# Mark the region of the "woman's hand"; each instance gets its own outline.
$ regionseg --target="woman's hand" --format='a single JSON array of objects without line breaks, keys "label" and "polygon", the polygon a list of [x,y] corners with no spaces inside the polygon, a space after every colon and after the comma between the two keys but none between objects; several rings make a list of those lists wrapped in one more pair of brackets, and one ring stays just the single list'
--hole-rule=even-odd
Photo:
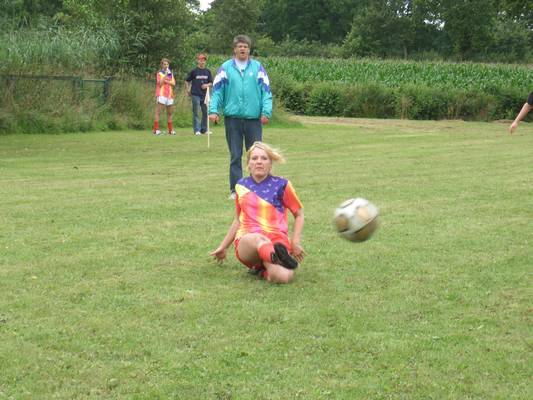
[{"label": "woman's hand", "polygon": [[302,262],[306,254],[307,254],[300,243],[294,242],[293,242],[291,248],[292,246],[292,253],[295,259],[300,263]]},{"label": "woman's hand", "polygon": [[218,263],[222,263],[223,261],[226,257],[226,252],[227,254],[226,248],[220,247],[219,245],[219,247],[210,253],[210,255],[214,257]]}]

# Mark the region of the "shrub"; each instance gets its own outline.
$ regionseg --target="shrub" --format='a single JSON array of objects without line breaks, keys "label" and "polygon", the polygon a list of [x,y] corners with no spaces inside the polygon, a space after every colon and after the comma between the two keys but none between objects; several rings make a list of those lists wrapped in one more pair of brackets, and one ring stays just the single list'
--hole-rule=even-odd
[{"label": "shrub", "polygon": [[[487,90],[494,98],[494,106],[489,115],[489,119],[514,119],[516,115],[520,110],[527,98],[529,92],[520,89],[509,87],[510,88],[492,87]],[[533,120],[532,116],[529,114],[527,120]]]},{"label": "shrub", "polygon": [[397,107],[397,111],[402,118],[426,120],[427,119],[433,119],[435,120],[447,118],[449,106],[447,92],[443,90],[413,85],[409,85],[399,89],[399,93]]},{"label": "shrub", "polygon": [[320,83],[315,85],[311,88],[306,111],[308,115],[329,116],[338,116],[342,114],[343,110],[343,102],[344,98],[342,92],[342,86],[334,84]]},{"label": "shrub", "polygon": [[397,114],[395,109],[396,99],[395,91],[377,83],[371,83],[367,85],[360,85],[347,88],[343,90],[343,115],[347,117],[387,118],[392,118]]},{"label": "shrub", "polygon": [[454,119],[477,120],[488,120],[491,112],[495,105],[495,97],[479,91],[454,91],[449,93],[448,112],[447,119]]},{"label": "shrub", "polygon": [[272,74],[269,73],[271,79],[274,98],[274,100],[279,99],[283,107],[289,111],[298,114],[305,114],[307,108],[308,94],[308,85],[298,83],[294,80],[288,77],[282,75]]}]

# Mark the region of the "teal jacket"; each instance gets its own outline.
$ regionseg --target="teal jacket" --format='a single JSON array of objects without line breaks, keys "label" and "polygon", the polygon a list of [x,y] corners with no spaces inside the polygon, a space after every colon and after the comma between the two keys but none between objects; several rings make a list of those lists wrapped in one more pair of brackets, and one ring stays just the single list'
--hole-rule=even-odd
[{"label": "teal jacket", "polygon": [[217,72],[213,82],[213,91],[209,108],[209,114],[218,114],[221,109],[225,116],[246,119],[257,119],[264,115],[270,119],[272,115],[272,96],[269,79],[265,69],[260,62],[250,59],[242,75],[238,69],[233,58],[223,63]]}]

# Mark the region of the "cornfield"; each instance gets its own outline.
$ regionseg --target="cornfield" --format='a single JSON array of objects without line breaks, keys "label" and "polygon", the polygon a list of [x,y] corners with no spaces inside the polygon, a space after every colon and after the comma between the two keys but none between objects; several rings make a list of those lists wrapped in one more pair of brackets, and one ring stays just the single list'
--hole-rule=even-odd
[{"label": "cornfield", "polygon": [[[413,85],[447,89],[456,89],[489,91],[502,88],[513,88],[520,89],[526,92],[533,89],[533,67],[526,65],[496,64],[430,62],[390,60],[350,59],[333,59],[298,57],[288,58],[270,57],[261,60],[271,75],[286,77],[302,83],[334,82],[352,85],[373,82],[392,88],[408,85]],[[218,67],[223,58],[217,56],[210,59],[210,65],[213,69]]]}]

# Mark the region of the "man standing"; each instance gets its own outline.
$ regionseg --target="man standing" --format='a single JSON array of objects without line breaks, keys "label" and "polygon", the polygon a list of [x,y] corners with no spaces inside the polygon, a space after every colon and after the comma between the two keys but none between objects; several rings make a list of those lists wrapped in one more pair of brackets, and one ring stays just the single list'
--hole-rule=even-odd
[{"label": "man standing", "polygon": [[193,130],[196,136],[207,132],[207,107],[204,102],[207,90],[211,86],[213,81],[211,71],[205,67],[207,58],[205,54],[201,53],[197,55],[197,67],[190,72],[185,80],[185,86],[187,94],[191,96],[193,119]]},{"label": "man standing", "polygon": [[224,62],[217,72],[213,84],[213,93],[209,109],[209,120],[217,124],[219,120],[219,110],[223,109],[226,138],[230,154],[230,165],[229,178],[231,199],[235,199],[235,185],[242,176],[242,166],[243,140],[247,151],[255,141],[262,141],[262,125],[267,124],[272,114],[272,97],[268,75],[261,63],[250,58],[251,39],[245,35],[237,35],[233,41],[234,58]]}]

